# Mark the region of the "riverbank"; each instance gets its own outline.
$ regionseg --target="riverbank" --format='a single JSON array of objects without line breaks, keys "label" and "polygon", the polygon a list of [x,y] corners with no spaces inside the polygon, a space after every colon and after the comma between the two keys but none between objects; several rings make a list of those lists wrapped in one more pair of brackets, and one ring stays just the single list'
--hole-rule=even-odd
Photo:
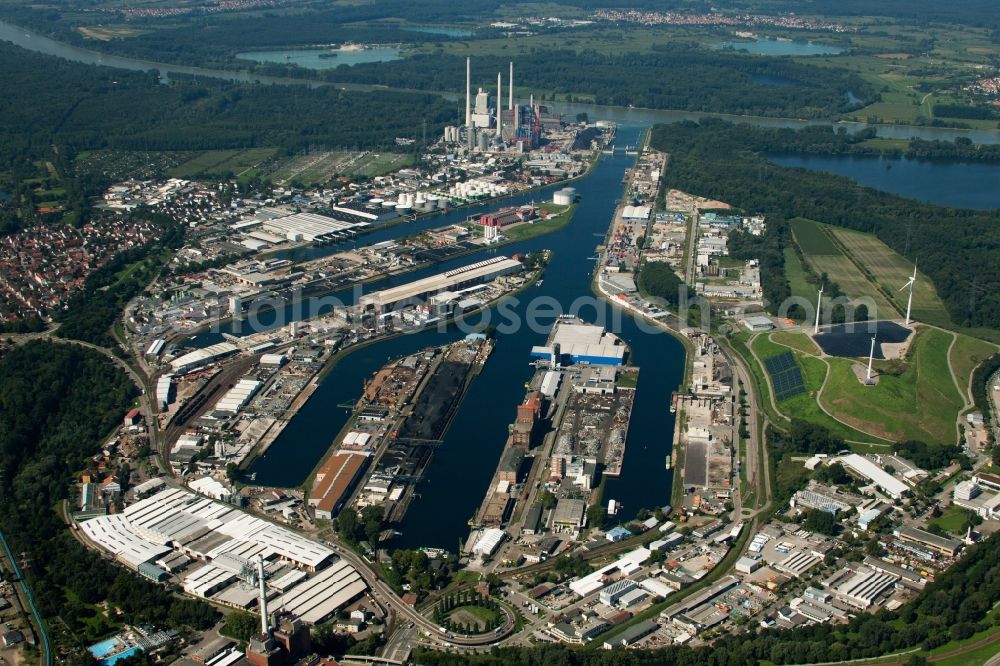
[{"label": "riverbank", "polygon": [[[93,51],[62,42],[8,22],[0,21],[0,39],[32,51],[88,64],[138,71],[158,70],[164,83],[171,74],[209,78],[246,83],[316,87],[332,85],[342,89],[361,92],[391,91],[424,94],[436,94],[450,101],[458,101],[460,96],[456,93],[388,87],[376,85],[339,83],[307,78],[267,76],[243,70],[212,69],[150,61]],[[967,137],[975,143],[1000,144],[1000,130],[938,128],[914,125],[871,124],[836,119],[812,120],[783,117],[772,117],[600,105],[579,103],[555,102],[553,106],[566,115],[586,113],[595,118],[600,117],[618,123],[644,124],[669,123],[713,117],[740,123],[747,123],[768,126],[797,128],[812,125],[834,124],[854,132],[870,127],[875,128],[879,137],[895,139],[916,137],[931,140],[935,139],[951,141],[959,137]]]},{"label": "riverbank", "polygon": [[[677,339],[684,348],[683,378],[676,391],[681,391],[689,383],[693,365],[693,346],[690,339],[679,331],[687,325],[675,315],[666,311],[659,311],[654,315],[644,310],[631,301],[619,298],[619,294],[613,293],[605,286],[603,267],[607,251],[608,242],[615,234],[616,226],[627,203],[623,200],[616,208],[611,220],[602,250],[598,255],[591,282],[591,290],[607,303],[647,322]],[[684,452],[678,448],[683,420],[683,415],[680,410],[676,410],[670,450],[667,456],[671,461],[671,504],[676,506],[678,498],[683,495],[682,475]],[[656,192],[649,198],[654,202],[662,201],[663,179],[661,173]],[[644,133],[639,156],[649,147],[650,131]],[[633,184],[634,172],[630,169],[625,180],[625,188],[627,192]],[[636,257],[637,267],[641,268],[642,252],[641,247]],[[665,400],[673,413],[673,395]],[[675,327],[671,327],[666,320],[672,317],[677,321]],[[666,168],[667,161],[664,160],[662,168]],[[648,238],[648,226],[644,238]]]}]

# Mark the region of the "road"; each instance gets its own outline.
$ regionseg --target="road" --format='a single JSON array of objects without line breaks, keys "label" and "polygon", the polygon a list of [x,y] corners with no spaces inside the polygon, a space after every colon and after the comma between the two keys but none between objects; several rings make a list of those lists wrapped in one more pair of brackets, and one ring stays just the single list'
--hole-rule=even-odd
[{"label": "road", "polygon": [[695,267],[699,219],[699,213],[696,211],[691,214],[691,221],[687,241],[685,272],[684,280],[687,285],[694,285],[694,271]]},{"label": "road", "polygon": [[424,616],[415,608],[403,602],[391,587],[376,575],[368,562],[351,549],[335,541],[325,542],[341,557],[355,568],[370,587],[373,598],[385,607],[394,611],[401,622],[411,622],[416,630],[421,630],[431,637],[447,645],[467,647],[479,647],[493,644],[510,634],[513,628],[513,622],[511,617],[499,633],[492,633],[480,636],[460,636],[444,632],[430,619]]},{"label": "road", "polygon": [[18,599],[22,607],[30,609],[34,625],[40,640],[42,655],[42,665],[51,666],[53,662],[51,646],[45,624],[41,617],[40,613],[35,605],[32,593],[4,536],[0,532],[0,544],[7,559],[16,584],[15,589],[20,588]]}]

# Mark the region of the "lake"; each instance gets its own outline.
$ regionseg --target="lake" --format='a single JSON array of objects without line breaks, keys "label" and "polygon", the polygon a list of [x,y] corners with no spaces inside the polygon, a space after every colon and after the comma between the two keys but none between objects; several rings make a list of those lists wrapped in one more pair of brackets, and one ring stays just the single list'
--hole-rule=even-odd
[{"label": "lake", "polygon": [[731,49],[743,51],[756,55],[779,56],[800,56],[835,55],[844,52],[843,48],[830,45],[816,43],[809,41],[802,41],[780,40],[764,38],[760,38],[750,41],[728,41],[712,45],[716,49]]},{"label": "lake", "polygon": [[399,59],[403,51],[400,47],[372,46],[363,48],[343,48],[336,49],[314,48],[300,48],[283,50],[249,51],[236,54],[237,59],[264,63],[287,64],[315,70],[333,69],[341,65],[354,65],[367,63],[386,62]]},{"label": "lake", "polygon": [[869,156],[797,156],[768,156],[769,160],[782,166],[802,168],[850,177],[863,185],[909,198],[950,207],[978,209],[1000,208],[1000,164],[923,160]]},{"label": "lake", "polygon": [[459,28],[437,27],[409,26],[400,26],[400,30],[415,32],[440,35],[450,37],[467,37],[473,34],[472,30]]}]

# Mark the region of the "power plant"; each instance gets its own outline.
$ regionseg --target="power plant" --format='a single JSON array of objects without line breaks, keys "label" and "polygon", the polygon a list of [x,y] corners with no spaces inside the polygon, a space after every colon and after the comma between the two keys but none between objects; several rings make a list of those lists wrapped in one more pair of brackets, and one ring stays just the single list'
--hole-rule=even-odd
[{"label": "power plant", "polygon": [[540,145],[543,126],[549,122],[558,126],[561,119],[557,116],[548,114],[546,109],[535,105],[533,95],[528,106],[516,104],[513,91],[514,69],[513,61],[509,63],[507,109],[503,108],[503,93],[502,72],[497,72],[497,91],[495,99],[482,87],[473,96],[471,80],[472,72],[471,57],[466,59],[465,123],[463,127],[445,126],[444,137],[445,142],[461,144],[472,151],[485,152],[511,152],[518,153],[533,150]]}]

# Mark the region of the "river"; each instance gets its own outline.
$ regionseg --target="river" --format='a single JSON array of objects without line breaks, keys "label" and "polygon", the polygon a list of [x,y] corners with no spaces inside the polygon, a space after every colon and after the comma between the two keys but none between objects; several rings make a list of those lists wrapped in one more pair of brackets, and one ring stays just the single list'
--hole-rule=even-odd
[{"label": "river", "polygon": [[[250,83],[317,86],[330,85],[329,82],[300,78],[268,76],[245,71],[213,69],[149,61],[122,56],[106,54],[57,41],[16,25],[0,21],[0,39],[29,50],[87,64],[106,66],[136,71],[158,70],[164,80],[171,74],[176,74]],[[829,121],[743,116],[730,114],[629,108],[579,103],[560,103],[552,104],[557,110],[570,116],[584,112],[594,119],[606,119],[622,124],[648,125],[698,119],[707,116],[762,126],[798,128],[818,124],[829,124]],[[953,140],[958,137],[966,137],[976,143],[1000,144],[1000,130],[969,130],[899,125],[870,125],[858,122],[841,122],[836,125],[852,132],[874,126],[879,137],[894,139],[919,138],[929,140]],[[340,88],[362,91],[387,90],[383,87],[355,84],[335,83]],[[450,100],[458,100],[461,96],[456,92],[438,93]]]},{"label": "river", "polygon": [[850,177],[863,185],[909,198],[950,207],[978,209],[1000,208],[1000,164],[943,160],[924,160],[869,156],[838,155],[834,156],[767,156],[770,161],[783,166],[803,168]]},{"label": "river", "polygon": [[[600,322],[629,342],[633,361],[641,370],[621,479],[608,480],[605,497],[623,502],[622,521],[632,517],[642,507],[651,508],[669,502],[671,478],[663,462],[670,449],[674,419],[668,408],[672,391],[676,390],[683,377],[684,353],[682,345],[668,334],[644,332],[632,319],[593,297],[590,287],[595,246],[602,241],[622,189],[622,176],[634,157],[604,156],[590,174],[575,183],[582,201],[571,223],[557,232],[502,248],[504,255],[549,247],[555,252],[540,284],[520,294],[512,310],[523,322],[529,305],[541,298],[566,310],[581,296],[587,303],[579,314],[588,321]],[[398,528],[403,534],[392,543],[397,547],[433,546],[453,550],[468,533],[467,523],[485,495],[527,381],[532,375],[530,348],[544,343],[554,312],[543,318],[545,330],[533,330],[527,325],[499,335],[496,349],[464,400],[444,440],[416,491],[418,495]],[[285,486],[301,484],[349,417],[349,411],[334,405],[354,402],[360,395],[363,381],[387,360],[458,338],[465,332],[454,329],[444,333],[433,330],[406,335],[363,348],[342,358],[269,450],[250,467],[258,483]],[[637,143],[643,128],[634,126],[619,129],[619,142]],[[453,263],[468,263],[475,259],[467,257]],[[488,315],[497,322],[495,309]]]}]

